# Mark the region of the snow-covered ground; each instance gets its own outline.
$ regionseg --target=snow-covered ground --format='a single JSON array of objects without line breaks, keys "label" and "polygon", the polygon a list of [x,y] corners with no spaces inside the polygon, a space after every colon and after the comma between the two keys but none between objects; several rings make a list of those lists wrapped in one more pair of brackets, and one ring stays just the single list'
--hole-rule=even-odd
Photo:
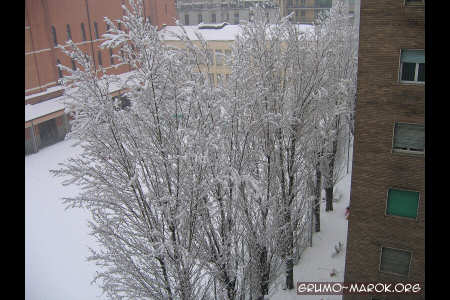
[{"label": "snow-covered ground", "polygon": [[[25,157],[25,300],[80,300],[103,299],[100,288],[90,284],[97,267],[92,263],[87,262],[85,258],[89,255],[88,246],[95,248],[95,243],[88,233],[87,221],[90,217],[86,211],[79,209],[64,210],[61,198],[79,193],[77,186],[61,186],[61,178],[52,177],[48,170],[57,168],[59,163],[74,155],[80,153],[80,148],[71,146],[73,142],[67,140],[40,150],[39,152]],[[323,281],[336,281],[343,282],[344,276],[346,242],[347,238],[347,221],[344,216],[346,207],[349,203],[351,176],[351,162],[348,173],[337,185],[335,189],[341,196],[340,201],[334,203],[334,212],[325,212],[322,204],[321,219],[321,232],[313,234],[313,247],[305,250],[300,261],[294,268],[294,282]],[[341,296],[298,296],[295,290],[288,291],[280,290],[268,298],[272,300],[307,299],[341,299]],[[344,244],[343,251],[335,257],[331,257],[334,245],[340,241]],[[333,268],[338,272],[334,277],[329,276]],[[350,147],[350,162],[352,157],[352,147]],[[345,157],[347,152],[343,151],[341,157]],[[346,167],[342,170],[346,175]]]},{"label": "snow-covered ground", "polygon": [[95,274],[96,268],[94,263],[87,262],[86,258],[89,254],[88,247],[95,247],[95,242],[88,234],[87,221],[90,215],[82,209],[71,209],[66,211],[62,202],[61,197],[77,194],[79,189],[75,186],[61,186],[62,179],[51,176],[48,170],[58,168],[57,164],[80,152],[80,147],[71,147],[74,141],[64,141],[42,149],[37,153],[25,157],[25,300],[82,300],[107,299],[103,297],[98,297],[101,293],[101,288],[90,284]]}]

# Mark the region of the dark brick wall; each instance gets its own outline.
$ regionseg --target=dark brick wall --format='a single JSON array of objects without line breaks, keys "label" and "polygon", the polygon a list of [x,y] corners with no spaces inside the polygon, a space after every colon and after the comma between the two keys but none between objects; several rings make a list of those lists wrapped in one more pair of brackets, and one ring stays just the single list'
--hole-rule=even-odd
[{"label": "dark brick wall", "polygon": [[[424,281],[425,265],[425,171],[424,156],[411,155],[392,153],[393,130],[395,122],[402,122],[424,124],[425,96],[425,86],[418,84],[400,84],[399,79],[400,53],[401,49],[425,49],[424,6],[405,7],[404,0],[362,0],[361,5],[360,18],[360,34],[358,80],[358,98],[356,108],[355,135],[351,195],[351,215],[349,221],[345,277],[345,282],[380,281]],[[392,187],[418,191],[420,196],[417,220],[389,216],[385,215],[388,188]],[[404,249],[412,252],[412,260],[408,277],[385,274],[379,271],[381,246]],[[370,299],[370,296],[344,296],[344,300],[355,299]],[[418,299],[408,295],[405,299]]]}]

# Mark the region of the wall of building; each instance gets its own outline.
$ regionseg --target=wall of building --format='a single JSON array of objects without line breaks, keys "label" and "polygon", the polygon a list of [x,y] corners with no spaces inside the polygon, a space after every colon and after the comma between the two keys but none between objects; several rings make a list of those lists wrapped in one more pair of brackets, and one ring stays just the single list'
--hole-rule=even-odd
[{"label": "wall of building", "polygon": [[[351,193],[351,214],[349,220],[345,277],[345,282],[384,281],[424,281],[425,267],[425,174],[424,155],[411,155],[392,152],[394,122],[416,123],[424,125],[425,95],[424,84],[405,84],[399,82],[400,53],[401,49],[425,49],[424,6],[405,7],[404,0],[369,0],[361,2],[360,19],[360,36],[358,78],[353,165]],[[395,188],[418,191],[420,196],[417,220],[385,215],[388,188]],[[409,275],[407,277],[380,272],[380,262],[381,246],[406,250],[412,253]],[[349,295],[343,299],[371,299],[371,296]],[[410,296],[397,296],[392,299],[424,299],[424,295],[417,297]]]},{"label": "wall of building", "polygon": [[[213,58],[214,62],[209,68],[208,72],[214,79],[215,85],[218,85],[220,80],[226,80],[231,73],[231,67],[226,64],[225,51],[231,51],[232,43],[235,41],[207,41],[207,48],[211,50],[213,54]],[[167,40],[164,44],[175,47],[182,49],[186,49],[186,45],[184,41],[179,41]],[[224,55],[223,60],[223,64],[218,65],[217,61],[216,50],[222,51]],[[200,46],[200,43],[197,41],[193,41],[193,45]],[[203,72],[206,70],[202,67],[201,71]]]},{"label": "wall of building", "polygon": [[[108,73],[119,74],[130,70],[129,66],[122,66],[118,68],[112,68],[109,49],[102,49],[98,47],[102,42],[102,34],[106,33],[106,24],[103,16],[107,16],[112,20],[120,19],[123,15],[122,4],[128,2],[121,0],[25,0],[25,95],[43,92],[48,88],[57,85],[59,74],[56,67],[58,59],[64,65],[72,68],[72,61],[62,51],[54,46],[51,28],[54,26],[58,45],[64,45],[68,38],[66,25],[70,26],[71,37],[73,42],[92,57],[95,63],[99,63],[99,51],[101,55],[101,60]],[[151,23],[160,27],[164,24],[173,25],[176,14],[174,0],[144,0],[144,13],[150,17]],[[83,41],[81,23],[83,22],[87,39]],[[94,23],[97,23],[98,33],[98,39],[95,34]],[[112,54],[118,54],[115,49]]]}]

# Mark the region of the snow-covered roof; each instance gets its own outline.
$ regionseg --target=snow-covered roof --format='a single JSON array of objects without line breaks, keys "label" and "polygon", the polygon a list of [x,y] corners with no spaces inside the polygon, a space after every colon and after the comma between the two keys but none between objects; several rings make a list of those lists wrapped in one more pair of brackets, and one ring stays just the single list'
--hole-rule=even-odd
[{"label": "snow-covered roof", "polygon": [[160,32],[160,36],[162,40],[179,40],[177,36],[183,34],[182,27],[184,28],[188,36],[192,40],[199,40],[195,33],[200,33],[202,37],[206,40],[213,41],[233,41],[237,35],[242,31],[239,25],[230,25],[225,23],[215,24],[208,24],[200,23],[199,25],[183,26],[167,26],[163,28]]},{"label": "snow-covered roof", "polygon": [[27,104],[29,105],[25,105],[25,122],[50,114],[64,109],[65,107],[63,103],[62,98],[66,98],[62,96],[50,100],[44,101],[33,105]]},{"label": "snow-covered roof", "polygon": [[[159,33],[162,40],[169,41],[175,41],[179,40],[178,35],[182,35],[183,32],[182,27],[185,30],[190,40],[199,40],[195,33],[199,33],[206,41],[234,41],[235,39],[242,31],[241,25],[231,25],[227,23],[213,24],[207,24],[201,23],[198,25],[182,26],[178,25],[172,26],[167,26],[162,29]],[[296,24],[300,32],[312,32],[314,27],[313,25],[305,24]]]},{"label": "snow-covered roof", "polygon": [[[25,105],[25,122],[27,122],[41,117],[61,110],[64,110],[66,106],[65,104],[70,103],[71,99],[64,95],[58,97],[31,105]],[[117,75],[118,81],[116,82],[112,82],[109,87],[109,93],[113,93],[118,91],[122,89],[128,77],[134,73],[133,71],[124,73]],[[74,90],[69,92],[75,92]],[[36,94],[32,95],[35,96]]]}]

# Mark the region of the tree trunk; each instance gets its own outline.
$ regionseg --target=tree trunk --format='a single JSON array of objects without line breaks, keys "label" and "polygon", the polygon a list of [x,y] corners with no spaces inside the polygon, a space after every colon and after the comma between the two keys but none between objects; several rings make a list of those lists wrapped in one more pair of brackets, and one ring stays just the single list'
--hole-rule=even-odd
[{"label": "tree trunk", "polygon": [[325,188],[326,196],[326,211],[333,211],[333,186]]},{"label": "tree trunk", "polygon": [[261,295],[268,295],[269,279],[269,267],[267,261],[267,249],[264,245],[263,247],[260,247],[259,263],[261,276],[260,289]]},{"label": "tree trunk", "polygon": [[316,178],[315,195],[314,206],[313,211],[314,209],[315,227],[315,232],[320,232],[320,206],[321,202],[322,182],[322,174],[320,170],[320,164],[318,164],[316,168]]},{"label": "tree trunk", "polygon": [[287,290],[294,289],[293,270],[293,234],[291,226],[291,213],[292,212],[288,211],[285,214],[285,223],[287,226],[287,232],[285,241],[286,243],[285,248],[286,270],[286,286]]},{"label": "tree trunk", "polygon": [[337,151],[337,138],[333,141],[332,148],[332,155],[329,164],[329,166],[327,182],[325,192],[326,190],[326,211],[333,211],[333,191],[335,178],[334,180],[335,173],[334,175],[335,160]]}]

